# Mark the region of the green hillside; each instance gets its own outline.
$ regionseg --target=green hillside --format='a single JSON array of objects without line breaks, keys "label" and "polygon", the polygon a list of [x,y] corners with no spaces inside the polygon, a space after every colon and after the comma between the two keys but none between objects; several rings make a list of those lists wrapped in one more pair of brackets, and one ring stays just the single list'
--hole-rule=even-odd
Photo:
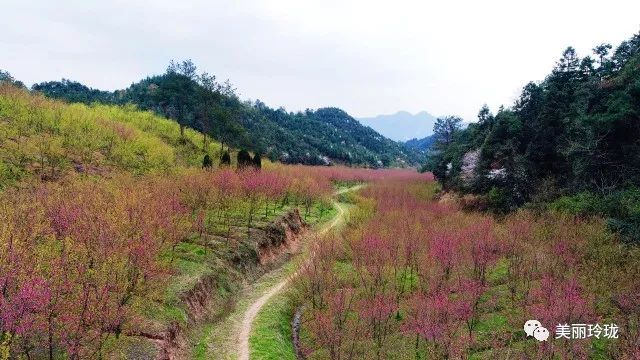
[{"label": "green hillside", "polygon": [[433,145],[435,140],[434,134],[426,137],[418,139],[419,138],[414,138],[409,140],[404,143],[407,148],[413,149],[421,153],[427,153]]},{"label": "green hillside", "polygon": [[186,129],[183,138],[180,134],[180,127],[176,122],[156,115],[148,111],[141,111],[132,106],[68,104],[31,93],[24,89],[5,83],[0,85],[0,188],[31,176],[37,176],[44,179],[54,179],[69,171],[104,174],[114,170],[123,170],[137,174],[169,170],[177,166],[200,166],[205,153],[211,154],[214,159],[219,159],[220,143],[211,143],[204,149],[203,135],[194,130]]},{"label": "green hillside", "polygon": [[479,195],[484,206],[499,212],[507,212],[523,206],[552,208],[582,215],[598,215],[606,217],[611,228],[622,233],[627,240],[640,242],[640,210],[638,203],[640,190],[640,34],[636,34],[615,49],[607,43],[594,47],[594,56],[579,57],[572,47],[567,48],[550,74],[541,83],[528,83],[511,108],[502,107],[494,116],[485,105],[480,111],[477,122],[462,130],[460,120],[454,117],[439,119],[436,125],[436,143],[427,167],[446,188]]},{"label": "green hillside", "polygon": [[226,144],[264,154],[271,159],[289,163],[298,163],[316,165],[341,164],[377,167],[413,165],[417,162],[415,151],[384,137],[373,130],[361,124],[342,110],[334,108],[325,108],[300,112],[288,112],[282,108],[274,109],[260,101],[250,102],[241,102],[230,83],[218,83],[214,77],[206,74],[197,75],[195,65],[189,61],[181,63],[172,63],[165,74],[150,77],[133,84],[127,89],[110,92],[90,88],[82,84],[67,80],[46,82],[34,85],[32,89],[51,97],[71,102],[121,104],[131,104],[175,120],[186,128],[196,129]]}]

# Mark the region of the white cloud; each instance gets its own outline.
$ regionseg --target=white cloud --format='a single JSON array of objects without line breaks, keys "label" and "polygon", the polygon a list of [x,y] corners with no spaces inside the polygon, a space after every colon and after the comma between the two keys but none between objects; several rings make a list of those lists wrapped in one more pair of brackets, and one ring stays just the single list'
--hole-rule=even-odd
[{"label": "white cloud", "polygon": [[602,42],[618,43],[640,30],[640,2],[624,0],[590,2],[573,0],[567,1],[386,1],[289,0],[285,1],[113,1],[107,2],[63,1],[42,1],[4,3],[4,15],[0,28],[0,68],[8,70],[16,77],[28,83],[67,77],[99,88],[112,89],[125,87],[142,77],[163,71],[170,59],[192,58],[201,69],[233,82],[244,97],[259,98],[272,106],[284,106],[290,110],[338,105],[358,117],[405,110],[413,112],[425,110],[435,114],[458,114],[472,121],[481,105],[486,102],[493,108],[511,103],[525,82],[543,79],[566,46],[574,45],[582,56],[588,54],[593,46]]}]

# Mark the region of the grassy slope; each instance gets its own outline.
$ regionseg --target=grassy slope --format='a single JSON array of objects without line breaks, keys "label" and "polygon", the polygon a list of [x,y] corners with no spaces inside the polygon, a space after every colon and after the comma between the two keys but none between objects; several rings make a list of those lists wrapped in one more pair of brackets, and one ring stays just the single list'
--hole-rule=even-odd
[{"label": "grassy slope", "polygon": [[137,110],[134,106],[124,106],[69,104],[49,99],[6,84],[0,84],[0,189],[33,177],[55,179],[74,171],[103,175],[113,171],[122,171],[138,174],[167,171],[180,167],[200,167],[204,154],[209,153],[215,161],[222,147],[219,143],[210,141],[205,152],[203,134],[191,129],[185,129],[184,138],[181,137],[179,125],[174,121],[157,116],[150,112]]},{"label": "grassy slope", "polygon": [[[219,158],[221,147],[219,143],[210,141],[205,151],[203,134],[191,129],[185,129],[183,138],[176,122],[130,106],[68,104],[41,96],[4,84],[0,84],[0,189],[44,179],[49,180],[61,179],[70,174],[80,173],[91,176],[105,176],[117,172],[139,175],[174,172],[189,168],[200,167],[204,154],[209,153],[214,160]],[[154,293],[151,299],[137,299],[141,315],[157,323],[166,325],[175,322],[185,325],[188,321],[185,307],[180,296],[192,288],[201,278],[213,274],[218,277],[217,298],[221,303],[233,300],[245,276],[229,266],[221,253],[206,248],[193,239],[186,239],[176,247],[176,257],[173,262],[174,272],[169,276],[168,286]],[[122,341],[110,344],[124,357],[130,355],[128,343],[137,349],[149,346],[138,339],[121,336]],[[286,205],[255,221],[255,227],[261,227],[292,208]],[[309,224],[317,223],[333,215],[332,211],[325,211],[321,220],[319,204],[315,204],[311,212],[305,219]],[[222,316],[229,310],[221,306],[218,316]],[[263,160],[263,165],[270,166],[269,161]]]},{"label": "grassy slope", "polygon": [[[192,129],[185,129],[183,138],[176,122],[130,106],[68,104],[54,100],[7,85],[0,85],[0,189],[40,179],[60,179],[69,174],[80,173],[92,176],[105,176],[117,172],[139,175],[172,172],[181,169],[200,166],[204,155],[208,153],[216,160],[221,150],[221,144],[211,141],[205,152],[202,134]],[[151,299],[138,299],[141,315],[157,324],[188,323],[187,314],[180,297],[202,278],[212,274],[217,275],[220,308],[217,316],[223,317],[232,309],[226,308],[226,302],[235,303],[240,290],[239,283],[246,280],[244,275],[229,267],[218,253],[187,239],[176,247],[176,257],[173,263],[174,272],[169,276],[168,286],[155,293]],[[269,354],[284,347],[284,357],[292,354],[289,322],[291,306],[285,295],[281,294],[265,308],[256,321],[256,331],[252,337],[252,349]],[[206,346],[217,323],[208,322],[194,327],[189,334],[193,357],[212,355]],[[127,357],[133,347],[139,354],[148,354],[152,347],[136,338],[122,336],[107,346],[116,352],[111,355]],[[304,220],[311,224],[320,224],[335,216],[336,210],[320,211],[319,204],[315,204],[310,214]],[[255,222],[257,227],[262,226],[291,208],[284,207]],[[281,269],[280,274],[290,274],[296,267],[291,263]],[[280,340],[276,344],[271,341],[274,336]],[[278,325],[277,331],[272,333],[272,328]],[[254,346],[257,334],[259,342]],[[263,165],[270,166],[267,160]]]}]

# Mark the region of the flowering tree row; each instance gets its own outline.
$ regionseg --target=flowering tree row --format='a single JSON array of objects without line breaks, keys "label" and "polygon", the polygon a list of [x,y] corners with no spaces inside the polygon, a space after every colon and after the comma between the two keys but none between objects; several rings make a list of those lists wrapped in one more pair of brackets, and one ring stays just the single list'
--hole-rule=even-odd
[{"label": "flowering tree row", "polygon": [[13,354],[24,354],[27,358],[53,358],[65,354],[72,359],[98,357],[106,337],[123,332],[132,316],[131,309],[132,300],[148,291],[165,272],[166,268],[159,259],[161,254],[183,238],[188,228],[186,208],[181,204],[179,192],[166,181],[158,180],[146,183],[136,182],[126,178],[120,178],[115,182],[70,181],[64,184],[47,184],[31,190],[12,191],[2,194],[0,207],[0,334]]},{"label": "flowering tree row", "polygon": [[304,174],[316,179],[327,179],[334,182],[376,182],[382,180],[409,181],[426,180],[430,180],[434,177],[429,173],[420,173],[406,169],[377,169],[355,168],[341,166],[321,167],[314,167],[299,165],[289,165],[285,166],[279,165],[273,165],[276,169],[282,172],[293,174]]},{"label": "flowering tree row", "polygon": [[175,246],[182,241],[197,241],[206,246],[215,246],[204,240],[222,231],[230,244],[247,237],[243,231],[232,233],[236,229],[250,229],[258,218],[267,220],[287,207],[302,206],[308,213],[312,204],[331,195],[333,181],[359,181],[373,178],[364,170],[320,171],[307,167],[275,167],[269,170],[186,170],[173,175],[133,177],[128,175],[116,175],[110,179],[70,177],[60,182],[36,184],[0,192],[0,357],[54,358],[63,357],[82,359],[100,357],[106,341],[123,333],[135,333],[142,324],[136,307],[140,300],[164,288],[173,266]]},{"label": "flowering tree row", "polygon": [[607,319],[626,325],[624,338],[601,345],[606,356],[633,358],[637,353],[640,280],[636,277],[640,260],[638,253],[621,248],[607,232],[601,221],[524,213],[515,214],[499,222],[487,216],[462,212],[451,205],[425,200],[430,183],[403,180],[378,182],[364,191],[360,207],[343,239],[329,238],[316,251],[317,255],[304,270],[297,284],[299,301],[309,303],[303,323],[303,352],[318,358],[342,359],[365,358],[465,358],[474,353],[513,355],[553,358],[585,358],[593,354],[590,340],[571,341],[563,339],[540,343],[523,335],[522,326],[528,319],[537,319],[551,329],[558,323],[593,323]]}]

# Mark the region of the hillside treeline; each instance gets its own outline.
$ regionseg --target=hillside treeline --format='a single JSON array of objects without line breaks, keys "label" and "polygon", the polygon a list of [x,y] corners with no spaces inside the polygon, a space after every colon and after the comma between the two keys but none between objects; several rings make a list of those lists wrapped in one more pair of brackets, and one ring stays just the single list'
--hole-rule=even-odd
[{"label": "hillside treeline", "polygon": [[415,160],[412,151],[366,127],[342,110],[335,108],[326,108],[296,112],[287,112],[284,108],[274,109],[259,101],[242,101],[228,81],[220,82],[213,76],[206,73],[198,74],[196,66],[188,60],[178,63],[172,62],[164,74],[149,77],[133,84],[129,88],[112,92],[93,89],[80,83],[68,80],[45,82],[33,85],[32,89],[48,96],[70,102],[118,104],[133,104],[144,110],[151,110],[160,115],[176,120],[181,126],[198,130],[225,144],[238,148],[246,148],[254,152],[267,155],[271,160],[277,160],[287,163],[298,163],[316,165],[328,165],[334,163],[375,167],[402,165]]}]

